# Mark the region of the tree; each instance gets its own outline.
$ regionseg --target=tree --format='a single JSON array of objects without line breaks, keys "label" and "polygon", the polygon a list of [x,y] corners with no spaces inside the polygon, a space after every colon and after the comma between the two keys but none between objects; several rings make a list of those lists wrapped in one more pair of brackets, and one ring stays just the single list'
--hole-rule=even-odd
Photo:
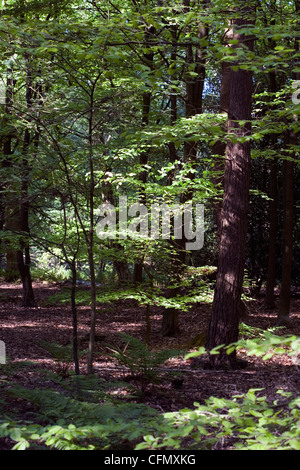
[{"label": "tree", "polygon": [[[281,287],[278,312],[279,324],[283,324],[290,312],[291,290],[291,283],[293,256],[294,207],[294,184],[295,162],[295,148],[297,148],[299,127],[294,124],[287,130],[286,137],[287,156],[283,162],[283,248],[282,271]],[[298,28],[300,23],[299,18],[300,4],[299,0],[295,0],[295,10],[298,20],[297,22]],[[295,38],[295,50],[299,53],[300,43],[300,38],[298,34]],[[293,79],[299,81],[300,75],[299,71],[293,72]]]},{"label": "tree", "polygon": [[[236,341],[238,337],[239,313],[239,306],[241,298],[245,258],[250,172],[250,145],[252,94],[252,72],[240,66],[238,62],[231,67],[229,112],[228,121],[228,142],[226,146],[226,156],[224,180],[224,192],[222,206],[222,224],[220,238],[218,266],[211,321],[210,322],[206,347],[209,351],[216,346],[227,345]],[[233,26],[233,37],[238,43],[238,51],[242,50],[245,45],[250,51],[253,46],[253,37],[240,31],[247,25],[254,20],[254,10],[249,4],[244,6],[240,5]],[[210,357],[210,365],[215,368],[229,361],[231,367],[237,367],[235,352],[228,356],[225,352],[218,355]]]}]

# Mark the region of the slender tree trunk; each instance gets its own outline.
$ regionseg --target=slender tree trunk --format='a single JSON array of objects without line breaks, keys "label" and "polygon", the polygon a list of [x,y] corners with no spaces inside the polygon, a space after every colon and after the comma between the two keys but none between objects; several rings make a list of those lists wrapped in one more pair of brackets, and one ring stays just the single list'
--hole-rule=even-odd
[{"label": "slender tree trunk", "polygon": [[[271,199],[269,209],[269,233],[268,256],[267,276],[266,283],[266,291],[264,303],[265,308],[270,309],[275,308],[275,292],[274,292],[276,284],[276,257],[278,221],[278,167],[277,160],[275,159],[270,162],[269,191],[270,197]],[[274,97],[277,90],[277,82],[276,71],[271,71],[269,74],[269,81],[270,91]],[[270,136],[270,144],[274,150],[277,146],[277,137],[275,133]],[[276,48],[276,42],[269,39],[271,47]],[[271,25],[274,24],[275,20],[271,20]],[[271,9],[275,9],[275,4],[273,4]]]},{"label": "slender tree trunk", "polygon": [[77,246],[73,253],[72,259],[69,258],[66,248],[67,228],[67,221],[65,201],[63,196],[61,197],[64,219],[64,233],[63,240],[61,246],[65,261],[66,261],[71,271],[72,276],[71,281],[71,293],[70,297],[71,303],[72,327],[72,341],[73,359],[75,372],[76,376],[80,374],[78,352],[78,330],[77,326],[78,322],[77,315],[76,296],[76,292],[77,272],[76,263],[79,247],[80,242],[80,238],[77,221],[76,220],[77,236]]},{"label": "slender tree trunk", "polygon": [[[148,162],[149,154],[148,156],[148,151],[143,151],[140,156],[140,163],[142,170],[139,175],[139,179],[141,183],[140,188],[140,193],[139,198],[141,204],[146,204],[146,198],[145,187],[147,180],[147,172],[145,168],[143,169]],[[142,100],[142,126],[145,127],[149,124],[149,116],[151,107],[152,91],[147,91],[143,93]],[[143,266],[142,262],[138,261],[134,264],[133,279],[134,284],[141,284],[143,280]],[[155,32],[155,28],[152,26],[146,29],[145,38],[146,44],[151,45],[151,40]],[[154,55],[152,51],[148,53],[144,54],[145,61],[151,70],[153,67],[153,63]]]},{"label": "slender tree trunk", "polygon": [[31,274],[30,269],[30,265],[31,261],[30,257],[29,236],[30,232],[29,225],[29,197],[28,193],[29,175],[29,169],[27,153],[30,142],[30,134],[27,128],[25,131],[23,149],[22,176],[21,191],[20,214],[20,230],[21,234],[24,234],[24,239],[20,241],[20,248],[17,252],[17,257],[18,267],[23,287],[23,307],[31,307],[35,305],[34,291],[33,291]]},{"label": "slender tree trunk", "polygon": [[[3,151],[4,159],[2,165],[2,167],[8,171],[5,179],[4,214],[4,229],[14,235],[19,229],[19,201],[17,195],[17,188],[12,186],[12,173],[13,171],[11,158],[13,154],[12,147],[12,127],[10,122],[14,97],[14,80],[12,76],[13,70],[8,70],[9,76],[7,80],[6,91],[6,98],[4,124],[6,125],[6,134],[3,140]],[[6,265],[5,274],[5,280],[8,282],[15,282],[19,277],[17,258],[17,251],[14,245],[11,241],[7,240],[5,242]]]},{"label": "slender tree trunk", "polygon": [[[195,47],[188,45],[186,51],[186,117],[188,118],[202,113],[202,104],[203,92],[206,69],[205,70],[206,51],[201,47]],[[172,269],[173,279],[171,282],[175,285],[169,291],[169,297],[174,298],[179,294],[181,277],[186,264],[186,254],[185,245],[187,241],[183,232],[181,240],[177,240],[172,244],[172,248],[175,252],[172,261]],[[172,308],[166,308],[163,314],[161,333],[165,336],[173,336],[177,334],[179,330],[179,314],[178,309]],[[189,139],[184,144],[184,151],[183,164],[190,165],[194,169],[197,163],[197,142]],[[192,201],[193,195],[193,191],[189,190],[181,195],[180,201],[182,205]],[[198,39],[204,39],[208,34],[208,28],[199,23],[198,32]],[[174,97],[171,101],[171,117],[172,123],[176,118],[176,114],[177,106]],[[195,78],[190,76],[188,69],[193,63],[194,71],[197,75]],[[169,145],[170,157],[174,159],[174,146]],[[173,50],[176,57],[176,51],[175,36],[173,36]],[[185,0],[184,3],[188,11],[190,7],[190,0]],[[194,179],[194,172],[190,171],[189,177],[191,181]]]},{"label": "slender tree trunk", "polygon": [[94,350],[95,342],[96,314],[96,281],[94,257],[94,202],[95,190],[94,167],[93,142],[93,124],[94,116],[93,112],[94,104],[93,100],[94,96],[92,91],[91,97],[90,110],[88,135],[89,151],[90,179],[89,206],[90,214],[88,240],[88,256],[90,275],[90,279],[91,287],[90,285],[91,305],[90,330],[90,334],[88,354],[88,358],[87,373],[92,375],[93,371]]},{"label": "slender tree trunk", "polygon": [[[291,290],[291,277],[293,258],[293,240],[294,218],[294,161],[285,160],[283,163],[283,244],[282,267],[282,273],[280,294],[278,316],[281,325],[284,322],[283,318],[287,318],[290,312]],[[289,131],[289,142],[291,147],[296,144],[295,134],[291,131]]]},{"label": "slender tree trunk", "polygon": [[[283,246],[282,269],[281,285],[278,314],[278,324],[285,324],[289,325],[289,320],[291,297],[291,280],[293,257],[293,241],[294,219],[294,189],[295,149],[299,140],[299,133],[292,129],[287,130],[287,145],[291,153],[288,153],[288,159],[284,160],[283,165],[283,209],[284,213],[283,220]],[[299,15],[300,9],[300,4],[299,0],[294,0],[298,29],[300,25]],[[295,36],[295,49],[299,54],[300,42],[300,35]],[[298,71],[293,73],[293,79],[299,81],[300,79],[300,74]]]},{"label": "slender tree trunk", "polygon": [[[252,75],[251,71],[240,69],[231,71],[230,86],[230,96],[228,130],[236,138],[227,143],[224,182],[224,193],[222,207],[222,221],[219,250],[217,278],[215,288],[211,319],[208,332],[206,347],[208,351],[217,346],[228,345],[238,340],[239,316],[245,259],[250,173],[250,141],[243,142],[239,139],[251,134]],[[229,357],[224,350],[217,355],[211,355],[209,361],[210,368],[228,366],[238,368],[235,351]],[[238,29],[248,23],[244,16],[246,9],[242,7],[242,17],[235,21],[234,38],[238,40],[240,45],[244,42],[245,36],[240,33]],[[246,121],[246,124],[240,125],[237,121]],[[248,38],[247,43],[248,47],[252,45]]]},{"label": "slender tree trunk", "polygon": [[[173,308],[166,308],[163,313],[161,329],[161,334],[164,336],[175,336],[179,331],[179,321],[178,310]],[[181,248],[176,241],[171,239],[170,242],[170,248],[174,254],[171,254],[171,273],[169,273],[172,279],[174,273],[176,279],[171,280],[171,282],[178,282],[178,275],[180,271],[180,261],[181,257],[177,258]],[[177,117],[177,96],[174,92],[170,97],[170,123],[172,126],[176,123]],[[175,25],[170,28],[172,35],[172,40],[171,63],[175,63],[177,56],[177,30]],[[168,145],[169,151],[169,157],[170,163],[175,163],[178,157],[174,142],[170,142]],[[168,175],[168,185],[172,185],[174,177],[174,170],[172,169]],[[178,288],[169,289],[168,297],[175,297],[178,292]],[[173,219],[171,223],[173,226]]]},{"label": "slender tree trunk", "polygon": [[74,366],[76,375],[80,374],[79,364],[78,351],[78,337],[77,318],[76,295],[76,286],[77,276],[76,265],[75,260],[73,260],[71,266],[72,275],[71,298],[72,323],[72,338],[73,356]]},{"label": "slender tree trunk", "polygon": [[264,302],[265,307],[271,309],[275,308],[275,297],[274,292],[276,284],[276,243],[278,224],[278,218],[277,214],[278,204],[277,172],[277,161],[273,160],[270,165],[270,196],[271,200],[270,203],[269,234],[268,259],[267,275],[266,284],[266,292]]},{"label": "slender tree trunk", "polygon": [[[25,235],[23,240],[20,241],[20,248],[17,253],[18,267],[23,287],[23,307],[31,307],[35,305],[35,301],[30,268],[31,261],[30,256],[29,236],[30,232],[29,223],[29,212],[30,208],[29,199],[29,184],[30,168],[28,158],[28,153],[31,142],[30,130],[27,128],[24,133],[23,146],[23,154],[21,170],[21,190],[20,213],[20,232]],[[33,94],[33,86],[32,73],[29,54],[25,53],[26,69],[26,102],[28,112],[32,108]],[[34,139],[35,146],[37,149],[38,140]]]}]

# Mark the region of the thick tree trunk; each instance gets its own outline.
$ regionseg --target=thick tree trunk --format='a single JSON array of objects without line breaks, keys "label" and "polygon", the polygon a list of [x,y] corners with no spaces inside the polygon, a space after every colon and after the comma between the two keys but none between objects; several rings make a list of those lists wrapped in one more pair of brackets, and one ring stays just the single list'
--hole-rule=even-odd
[{"label": "thick tree trunk", "polygon": [[[229,133],[233,134],[235,138],[227,143],[224,182],[224,193],[222,207],[222,220],[219,251],[218,268],[212,311],[206,346],[208,351],[217,346],[228,345],[238,340],[239,326],[239,309],[241,298],[245,259],[250,173],[250,144],[249,140],[245,142],[238,140],[251,134],[252,72],[240,69],[231,71],[230,86],[230,98],[228,128]],[[235,351],[229,356],[222,349],[218,355],[211,355],[209,361],[210,367],[221,367],[225,365],[234,368],[238,367]],[[237,29],[234,35],[240,44],[244,42],[244,38]],[[246,20],[240,19],[235,22],[238,27],[245,25]],[[246,121],[247,123],[241,126],[237,121]]]},{"label": "thick tree trunk", "polygon": [[17,250],[17,260],[18,268],[21,278],[23,289],[23,298],[22,303],[23,307],[35,307],[35,300],[30,271],[30,260],[29,249],[27,246],[25,249],[25,256],[22,250]]},{"label": "thick tree trunk", "polygon": [[[114,261],[114,266],[116,270],[118,278],[118,280],[120,284],[124,284],[129,283],[130,279],[131,279],[131,275],[127,261],[123,260],[118,260]],[[123,247],[117,245],[115,248],[121,250],[119,251],[123,251]]]},{"label": "thick tree trunk", "polygon": [[[223,114],[228,115],[229,107],[230,89],[230,85],[231,69],[229,64],[223,62],[222,67],[222,75],[220,93],[220,98],[219,113]],[[222,141],[217,141],[214,145],[212,149],[213,155],[217,156],[214,161],[214,170],[216,174],[214,181],[215,185],[221,185],[223,188],[224,170],[224,160],[226,148],[226,143]],[[217,231],[217,235],[218,241],[220,241],[221,229],[221,219],[222,201],[218,200],[213,201]]]},{"label": "thick tree trunk", "polygon": [[[168,308],[164,310],[163,315],[161,328],[161,332],[160,333],[164,336],[176,336],[179,332],[179,313],[177,309],[173,308]],[[174,297],[177,293],[177,289],[174,289]]]}]

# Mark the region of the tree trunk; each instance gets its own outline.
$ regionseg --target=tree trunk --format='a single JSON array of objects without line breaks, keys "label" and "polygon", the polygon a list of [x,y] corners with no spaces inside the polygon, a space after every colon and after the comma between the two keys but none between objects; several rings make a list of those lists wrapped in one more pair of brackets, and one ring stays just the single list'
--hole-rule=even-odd
[{"label": "tree trunk", "polygon": [[77,319],[76,296],[76,284],[77,276],[75,258],[71,264],[72,277],[71,296],[71,300],[72,322],[72,338],[73,356],[74,366],[76,375],[80,374],[79,364],[78,351],[78,336]]},{"label": "tree trunk", "polygon": [[[168,308],[164,310],[163,315],[161,328],[161,332],[160,333],[164,336],[176,336],[179,332],[179,313],[177,309],[173,308]],[[173,289],[173,296],[177,295],[178,291],[177,289]]]},{"label": "tree trunk", "polygon": [[[140,185],[140,190],[139,199],[141,204],[146,204],[146,198],[145,187],[147,180],[147,172],[145,168],[142,168],[147,165],[149,156],[147,151],[143,151],[140,156],[140,165],[142,169],[139,175]],[[143,93],[142,100],[142,127],[146,127],[149,123],[149,117],[151,105],[152,95],[151,89]],[[134,284],[141,284],[143,280],[143,265],[141,261],[137,261],[134,266],[133,276],[133,280]],[[151,47],[151,42],[156,32],[155,28],[151,25],[148,27],[146,27],[145,34],[145,42],[148,47]],[[151,70],[153,67],[154,53],[150,50],[151,51],[144,54],[144,61]]]},{"label": "tree trunk", "polygon": [[[131,278],[131,275],[127,261],[123,260],[117,260],[113,263],[116,270],[118,278],[118,282],[121,284],[125,284],[129,282]],[[123,251],[123,247],[120,245],[114,245],[114,248],[120,250],[118,251]]]},{"label": "tree trunk", "polygon": [[[205,51],[200,47],[193,48],[190,44],[186,49],[186,108],[185,113],[187,118],[203,113],[202,112],[203,90],[206,70],[205,67]],[[181,277],[186,263],[186,254],[185,245],[187,241],[183,232],[182,239],[172,243],[171,249],[177,253],[173,255],[172,266],[172,283],[174,283],[174,287],[170,289],[169,296],[174,298],[179,294]],[[179,330],[179,313],[177,309],[173,308],[166,308],[163,314],[161,333],[165,336],[173,336],[177,334]],[[192,169],[197,165],[197,141],[188,140],[184,144],[184,150],[183,163],[192,166]],[[171,124],[174,124],[177,113],[177,105],[175,97],[171,96]],[[180,199],[181,205],[192,201],[193,195],[193,191],[189,190],[181,195]],[[208,34],[208,28],[199,23],[198,34],[198,39],[204,39]],[[169,144],[170,161],[174,161],[176,154],[176,150],[173,144]],[[173,47],[174,61],[177,54],[175,40],[176,36],[173,28]],[[198,74],[195,78],[190,76],[188,71],[191,64],[194,64],[194,72]],[[188,10],[190,6],[190,0],[185,0],[184,3]],[[194,180],[194,172],[191,171],[189,175],[190,180]]]},{"label": "tree trunk", "polygon": [[[269,218],[269,234],[268,257],[267,275],[266,284],[266,291],[264,303],[265,308],[270,309],[275,308],[275,296],[274,291],[276,284],[276,243],[278,224],[278,178],[278,167],[277,160],[275,159],[270,162],[270,180],[269,187],[270,185],[269,194],[271,199],[269,209],[270,213]],[[269,71],[269,81],[270,91],[273,97],[277,91],[277,80],[276,71]],[[270,143],[274,151],[277,146],[277,134],[271,134],[270,139]],[[276,42],[271,39],[269,41],[272,48],[276,48]],[[271,25],[273,25],[275,20],[271,20]],[[275,8],[274,3],[271,9]]]},{"label": "tree trunk", "polygon": [[[278,325],[286,324],[288,326],[290,322],[289,318],[291,297],[291,280],[293,257],[293,240],[294,218],[294,187],[295,149],[297,146],[299,138],[297,133],[292,129],[287,130],[287,146],[291,153],[288,153],[288,158],[283,163],[283,208],[284,212],[283,221],[283,246],[282,269],[282,274],[278,316]],[[300,40],[300,35],[295,36],[295,49],[299,54]],[[295,5],[296,15],[299,19],[300,4],[299,0],[295,0]],[[300,72],[293,72],[293,79],[299,81],[300,79]],[[297,25],[299,29],[300,23],[298,18]]]},{"label": "tree trunk", "polygon": [[23,307],[35,307],[35,300],[30,271],[30,258],[29,249],[27,246],[25,249],[25,256],[22,250],[17,250],[17,259],[18,269],[21,277],[23,289],[23,296],[22,303]]},{"label": "tree trunk", "polygon": [[[228,115],[229,106],[230,88],[230,80],[231,74],[230,70],[230,65],[226,63],[222,63],[222,74],[220,94],[220,98],[219,113]],[[226,143],[221,141],[217,141],[214,145],[212,149],[213,154],[219,157],[215,157],[214,164],[214,169],[216,173],[214,180],[215,185],[221,185],[223,188],[224,168],[224,160],[226,148]],[[221,219],[222,201],[218,200],[213,201],[214,207],[215,216],[217,231],[217,235],[218,241],[220,240],[221,230]]]},{"label": "tree trunk", "polygon": [[[281,289],[280,294],[278,316],[280,322],[282,325],[283,317],[288,317],[290,312],[291,288],[291,277],[293,257],[293,239],[294,217],[294,162],[286,160],[283,163],[283,244],[282,269]],[[290,143],[292,147],[295,143],[295,135],[290,130]]]},{"label": "tree trunk", "polygon": [[93,137],[94,115],[93,106],[94,108],[94,95],[92,94],[90,98],[90,105],[89,126],[88,133],[89,155],[90,176],[89,199],[89,232],[87,235],[88,263],[89,261],[90,279],[91,286],[90,288],[91,306],[90,329],[88,356],[87,372],[90,376],[94,371],[94,367],[93,363],[94,359],[95,335],[96,323],[96,279],[94,257],[94,221],[95,187],[94,161],[93,148]]},{"label": "tree trunk", "polygon": [[[13,130],[10,122],[14,97],[14,80],[12,76],[13,71],[9,69],[8,73],[12,75],[7,78],[4,123],[4,127],[7,126],[6,130],[6,134],[3,140],[3,154],[4,158],[2,164],[3,168],[7,169],[7,176],[2,189],[5,189],[4,204],[4,229],[12,234],[16,233],[19,228],[19,203],[17,195],[17,188],[13,188],[11,181],[13,180],[12,175],[13,170],[11,157],[13,156],[12,145]],[[15,282],[19,277],[17,258],[17,251],[13,243],[7,239],[5,241],[6,266],[5,273],[5,280],[8,282]]]},{"label": "tree trunk", "polygon": [[[149,122],[149,116],[152,96],[151,92],[146,92],[143,94],[142,117],[142,126],[145,127]],[[146,204],[146,200],[145,185],[147,181],[147,172],[144,168],[139,175],[139,179],[141,183],[140,188],[140,193],[139,198],[141,204]],[[133,279],[134,284],[141,284],[143,280],[143,266],[142,262],[138,261],[134,264]],[[140,156],[140,164],[142,169],[148,162],[148,151],[143,151]],[[152,64],[153,58],[153,53],[145,55],[145,56],[148,61]]]},{"label": "tree trunk", "polygon": [[[20,213],[20,233],[25,236],[20,242],[20,247],[17,254],[18,267],[22,282],[23,288],[23,307],[31,307],[35,305],[34,293],[32,285],[32,281],[30,269],[30,257],[29,236],[30,232],[29,223],[29,211],[30,207],[28,189],[29,191],[29,181],[30,169],[28,159],[28,152],[30,144],[30,131],[25,128],[23,143],[23,154],[21,170],[21,190]],[[27,110],[30,111],[32,104],[32,76],[29,56],[25,53],[25,58],[27,67],[26,74],[26,98]]]},{"label": "tree trunk", "polygon": [[271,163],[270,172],[270,199],[271,197],[270,206],[269,233],[268,261],[267,273],[266,288],[266,292],[264,302],[264,306],[271,309],[275,308],[275,298],[274,291],[276,283],[276,243],[278,223],[277,219],[278,199],[277,176],[277,161],[273,160]]},{"label": "tree trunk", "polygon": [[[250,144],[249,140],[245,142],[240,139],[251,134],[252,73],[248,70],[239,69],[231,71],[230,84],[230,97],[228,127],[229,133],[234,134],[235,140],[227,142],[224,182],[224,191],[222,207],[222,220],[219,250],[217,278],[215,288],[211,319],[208,332],[206,347],[208,351],[217,346],[228,345],[238,340],[239,326],[239,309],[241,298],[245,258],[250,172]],[[210,355],[209,366],[213,368],[227,366],[234,368],[238,367],[235,351],[229,356],[222,349],[219,355]],[[242,18],[235,21],[234,38],[238,40],[240,46],[246,38],[237,29],[248,23]],[[238,122],[242,120],[247,122],[241,126]],[[250,46],[249,36],[246,45]]]}]

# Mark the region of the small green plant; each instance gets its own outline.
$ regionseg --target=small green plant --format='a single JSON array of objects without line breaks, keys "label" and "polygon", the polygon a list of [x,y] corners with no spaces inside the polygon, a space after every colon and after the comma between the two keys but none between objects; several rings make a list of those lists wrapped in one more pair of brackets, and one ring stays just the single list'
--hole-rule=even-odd
[{"label": "small green plant", "polygon": [[152,351],[140,340],[127,334],[119,334],[124,344],[123,348],[108,346],[113,356],[121,366],[128,368],[132,375],[133,380],[143,394],[148,385],[158,383],[161,379],[162,372],[160,369],[163,364],[172,357],[175,357],[183,353],[179,350],[175,349],[156,351]]},{"label": "small green plant", "polygon": [[250,326],[243,322],[242,321],[239,325],[239,335],[241,339],[262,338],[264,338],[266,330],[267,331],[276,334],[276,332],[278,332],[283,329],[282,327],[278,327],[270,328],[267,330],[262,329],[262,328]]},{"label": "small green plant", "polygon": [[[185,409],[177,412],[165,413],[163,424],[157,420],[157,425],[151,434],[144,436],[143,441],[136,446],[137,450],[181,449],[214,450],[222,449],[263,450],[300,450],[300,429],[299,398],[295,398],[289,393],[278,390],[277,394],[282,397],[268,404],[265,396],[257,395],[264,389],[250,389],[246,395],[236,396],[231,400],[214,397],[209,398],[203,405],[195,402],[194,409]],[[281,404],[283,396],[285,401]]]},{"label": "small green plant", "polygon": [[[56,372],[63,377],[69,375],[73,362],[73,343],[68,343],[67,345],[63,345],[56,343],[52,343],[42,340],[37,341],[41,347],[49,352],[54,360],[56,364]],[[88,351],[80,351],[78,355],[80,357],[84,355]]]},{"label": "small green plant", "polygon": [[[223,449],[262,450],[300,450],[300,398],[287,391],[278,389],[277,397],[267,398],[263,389],[250,389],[246,394],[234,396],[230,399],[211,397],[203,403],[194,403],[194,407],[161,414],[146,405],[112,400],[105,395],[107,383],[96,377],[69,377],[62,393],[56,389],[26,389],[16,384],[12,386],[9,375],[17,365],[9,365],[0,379],[1,396],[0,439],[8,437],[15,442],[13,449],[22,450],[30,448],[70,450],[141,449],[155,450],[164,449],[219,450]],[[161,371],[159,366],[170,356],[170,351],[152,352],[140,341],[128,335],[123,335],[124,348],[120,350],[120,363],[137,374],[146,372],[147,378],[157,380]],[[296,336],[281,336],[268,332],[260,333],[257,337],[238,340],[232,347],[248,349],[248,353],[257,355],[265,359],[276,354],[287,354],[292,357],[299,357],[300,341]],[[6,403],[33,403],[29,415],[19,414],[14,405],[10,412],[6,411]],[[61,358],[59,347],[55,354]]]}]

